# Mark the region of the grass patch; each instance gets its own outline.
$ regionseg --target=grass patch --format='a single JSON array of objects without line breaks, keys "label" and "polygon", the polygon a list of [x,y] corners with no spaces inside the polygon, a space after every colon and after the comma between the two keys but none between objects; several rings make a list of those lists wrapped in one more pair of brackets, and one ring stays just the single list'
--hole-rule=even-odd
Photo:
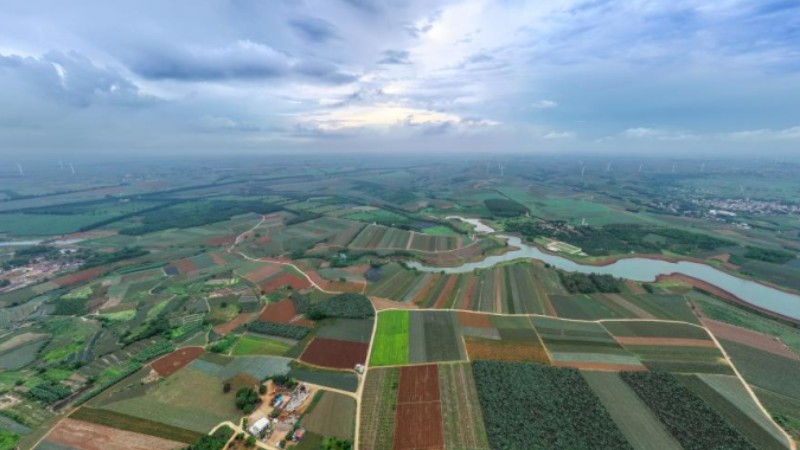
[{"label": "grass patch", "polygon": [[409,357],[409,311],[385,311],[378,315],[377,331],[374,340],[372,352],[370,359],[370,365],[375,366],[396,365],[408,363]]},{"label": "grass patch", "polygon": [[235,356],[258,355],[270,355],[279,356],[284,354],[292,346],[287,343],[282,341],[260,337],[249,335],[243,335],[236,343],[231,354]]}]

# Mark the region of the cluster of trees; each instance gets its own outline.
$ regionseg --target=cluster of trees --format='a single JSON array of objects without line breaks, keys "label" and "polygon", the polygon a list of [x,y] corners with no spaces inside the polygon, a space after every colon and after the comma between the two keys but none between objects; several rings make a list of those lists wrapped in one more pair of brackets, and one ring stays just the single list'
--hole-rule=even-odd
[{"label": "cluster of trees", "polygon": [[74,297],[70,298],[60,297],[52,303],[55,307],[52,314],[55,315],[84,315],[88,313],[88,309],[87,305],[88,301],[88,297]]},{"label": "cluster of trees", "polygon": [[527,238],[546,237],[560,240],[582,248],[585,253],[595,256],[635,252],[646,253],[659,253],[663,250],[684,254],[690,254],[703,251],[710,251],[735,244],[730,241],[703,234],[672,228],[632,224],[610,224],[599,227],[587,226],[573,227],[562,221],[545,222],[532,219],[517,219],[506,221],[506,230],[520,233]]},{"label": "cluster of trees", "polygon": [[172,228],[189,228],[227,220],[234,216],[249,213],[267,214],[281,210],[279,206],[259,201],[201,201],[181,204],[149,211],[143,215],[140,225],[121,229],[118,233],[129,235],[139,235]]},{"label": "cluster of trees", "polygon": [[723,448],[733,450],[755,450],[754,446],[703,400],[696,395],[672,374],[661,372],[622,372],[621,377],[649,407],[684,448],[688,450],[697,450],[713,448]]},{"label": "cluster of trees", "polygon": [[794,259],[795,255],[789,252],[780,250],[768,249],[759,247],[747,246],[744,255],[745,258],[753,259],[778,264],[784,264]]},{"label": "cluster of trees", "polygon": [[494,449],[523,449],[546,448],[582,449],[632,449],[629,444],[578,370],[525,363],[490,361],[473,361],[472,366],[480,403],[483,411],[490,447]]},{"label": "cluster of trees", "polygon": [[95,267],[113,263],[119,261],[143,256],[149,254],[149,251],[136,247],[125,247],[121,249],[110,253],[103,253],[91,252],[84,261],[82,268],[88,268]]},{"label": "cluster of trees", "polygon": [[260,334],[276,336],[299,340],[305,337],[309,333],[309,329],[305,327],[282,323],[259,321],[255,321],[248,325],[248,330]]},{"label": "cluster of trees", "polygon": [[286,226],[298,224],[305,222],[322,217],[324,216],[320,213],[316,213],[309,211],[300,211],[286,210],[295,214],[295,216],[285,221]]},{"label": "cluster of trees", "polygon": [[174,344],[167,340],[161,340],[156,343],[145,348],[132,356],[131,360],[141,363],[147,362],[152,359],[165,354],[170,353],[175,350]]},{"label": "cluster of trees", "polygon": [[230,348],[235,344],[236,340],[236,335],[232,334],[228,334],[221,339],[215,342],[209,347],[209,351],[216,353],[227,353]]},{"label": "cluster of trees", "polygon": [[2,268],[5,270],[9,270],[18,267],[23,267],[40,258],[49,259],[59,258],[60,252],[57,248],[44,245],[35,245],[37,246],[26,247],[15,251],[13,257],[2,263]]},{"label": "cluster of trees", "polygon": [[203,435],[198,442],[184,449],[185,450],[222,450],[227,442],[234,434],[234,430],[227,426],[222,426],[216,430],[212,435]]},{"label": "cluster of trees", "polygon": [[493,216],[508,218],[521,216],[527,214],[529,211],[527,207],[515,201],[508,199],[501,199],[488,199],[484,200],[484,204]]},{"label": "cluster of trees", "polygon": [[247,414],[252,413],[257,405],[261,402],[261,400],[257,392],[248,387],[242,387],[236,392],[235,404],[237,408]]},{"label": "cluster of trees", "polygon": [[571,293],[575,293],[586,294],[599,292],[604,293],[617,293],[621,291],[620,284],[620,280],[610,275],[603,275],[594,273],[590,274],[571,272],[559,271],[559,278],[563,286]]},{"label": "cluster of trees", "polygon": [[11,281],[7,279],[4,279],[0,280],[0,288],[3,288],[9,286],[11,283]]},{"label": "cluster of trees", "polygon": [[317,303],[310,305],[305,312],[305,316],[312,320],[319,320],[327,318],[354,318],[361,319],[371,317],[375,314],[372,304],[366,296],[359,294],[346,293],[337,295]]},{"label": "cluster of trees", "polygon": [[47,404],[50,404],[67,397],[71,394],[71,390],[67,387],[59,383],[52,381],[47,381],[37,385],[28,391],[26,395],[30,398]]},{"label": "cluster of trees", "polygon": [[352,450],[353,446],[353,442],[349,440],[345,440],[334,437],[329,437],[324,439],[321,445],[320,450]]},{"label": "cluster of trees", "polygon": [[167,338],[170,337],[172,327],[170,326],[169,321],[162,313],[157,316],[153,319],[146,322],[144,328],[141,329],[133,333],[129,330],[124,333],[121,338],[121,342],[126,345],[130,344],[137,341],[159,335],[161,335]]}]

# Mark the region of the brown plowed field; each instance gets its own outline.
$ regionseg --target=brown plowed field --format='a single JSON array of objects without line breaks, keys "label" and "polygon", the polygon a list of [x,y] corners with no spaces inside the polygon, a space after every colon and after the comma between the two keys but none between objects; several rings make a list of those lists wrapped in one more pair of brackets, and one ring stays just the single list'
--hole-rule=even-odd
[{"label": "brown plowed field", "polygon": [[167,355],[160,358],[152,363],[151,366],[160,376],[164,377],[174,373],[190,363],[201,355],[205,350],[201,347],[186,347],[184,348],[178,349]]},{"label": "brown plowed field", "polygon": [[161,438],[113,428],[97,424],[67,418],[59,422],[57,426],[53,428],[47,436],[45,440],[71,448],[81,450],[169,450],[183,448],[187,445],[182,443]]},{"label": "brown plowed field", "polygon": [[288,323],[297,315],[294,303],[290,299],[286,299],[279,302],[268,304],[259,316],[259,320],[262,321],[282,323]]},{"label": "brown plowed field", "polygon": [[253,317],[255,313],[244,313],[238,315],[233,319],[226,323],[213,327],[214,332],[220,335],[226,335],[240,326],[250,321]]},{"label": "brown plowed field", "polygon": [[712,340],[696,339],[668,338],[631,337],[615,337],[618,343],[625,345],[644,345],[690,347],[697,347],[716,348],[716,344]]},{"label": "brown plowed field", "polygon": [[434,308],[440,309],[444,308],[448,299],[451,295],[455,287],[458,280],[458,276],[449,276],[442,291],[436,300],[434,306]]},{"label": "brown plowed field", "polygon": [[219,254],[217,253],[211,253],[210,255],[212,259],[216,265],[225,265],[226,263],[225,259]]},{"label": "brown plowed field", "polygon": [[400,370],[393,449],[398,450],[422,449],[431,450],[444,448],[443,426],[440,399],[438,368],[435,364],[422,366],[404,366]]},{"label": "brown plowed field", "polygon": [[180,260],[174,262],[173,265],[178,269],[179,273],[184,274],[192,272],[197,270],[195,263],[189,258]]},{"label": "brown plowed field", "polygon": [[370,299],[376,311],[380,311],[386,309],[405,309],[409,310],[414,309],[418,309],[417,305],[410,302],[399,302],[384,298],[372,296],[369,296]]},{"label": "brown plowed field", "polygon": [[81,271],[68,275],[54,279],[53,282],[61,287],[67,286],[87,281],[96,278],[104,272],[101,268],[97,267],[98,268],[94,268]]},{"label": "brown plowed field", "polygon": [[460,309],[468,310],[473,306],[471,305],[473,293],[478,279],[475,277],[469,277],[467,280],[467,285],[463,292],[462,297],[460,304]]},{"label": "brown plowed field", "polygon": [[293,274],[287,273],[271,280],[260,285],[261,290],[265,293],[273,291],[281,287],[288,285],[297,290],[310,287],[312,285],[304,278],[299,278]]},{"label": "brown plowed field", "polygon": [[270,264],[259,268],[246,274],[245,278],[255,283],[268,278],[273,275],[277,273],[282,269],[279,265]]},{"label": "brown plowed field", "polygon": [[760,333],[721,322],[705,319],[703,322],[716,338],[726,340],[745,345],[770,353],[795,360],[800,362],[800,356],[785,345],[771,336]]},{"label": "brown plowed field", "polygon": [[489,314],[485,314],[475,313],[463,311],[459,311],[457,314],[459,320],[459,324],[463,327],[486,328],[493,328],[494,326],[491,321],[491,317]]},{"label": "brown plowed field", "polygon": [[441,409],[441,403],[437,402],[413,403],[398,403],[396,413],[396,425],[393,444],[393,450],[436,450],[444,448],[444,444]]},{"label": "brown plowed field", "polygon": [[208,245],[215,246],[219,246],[233,244],[235,241],[236,236],[218,236],[220,237],[212,238],[206,241]]},{"label": "brown plowed field", "polygon": [[550,360],[545,350],[539,345],[533,343],[509,341],[495,341],[495,340],[465,337],[465,346],[469,360],[523,361],[535,362],[543,364],[549,364]]},{"label": "brown plowed field", "polygon": [[301,361],[317,366],[342,369],[352,369],[357,364],[365,364],[369,344],[332,339],[315,337],[306,348],[300,358]]},{"label": "brown plowed field", "polygon": [[402,367],[400,373],[398,393],[398,403],[409,403],[439,401],[440,397],[438,375],[438,367],[432,364],[431,365],[409,366]]}]

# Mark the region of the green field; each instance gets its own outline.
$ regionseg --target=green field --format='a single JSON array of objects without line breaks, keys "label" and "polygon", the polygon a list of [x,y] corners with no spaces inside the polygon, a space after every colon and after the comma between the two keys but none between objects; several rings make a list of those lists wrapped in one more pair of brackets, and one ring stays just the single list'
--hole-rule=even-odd
[{"label": "green field", "polygon": [[260,355],[270,355],[279,356],[284,354],[292,346],[286,342],[275,339],[271,339],[258,336],[254,336],[250,334],[245,334],[239,338],[234,346],[231,354],[235,356]]},{"label": "green field", "polygon": [[369,362],[370,366],[380,366],[406,364],[409,360],[409,311],[386,311],[378,314],[378,322]]}]

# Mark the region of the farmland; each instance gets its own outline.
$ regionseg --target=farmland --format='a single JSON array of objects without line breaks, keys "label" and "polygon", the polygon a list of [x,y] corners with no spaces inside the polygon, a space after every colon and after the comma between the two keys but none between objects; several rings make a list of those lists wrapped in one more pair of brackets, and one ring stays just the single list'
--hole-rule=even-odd
[{"label": "farmland", "polygon": [[522,363],[475,361],[472,365],[478,395],[481,404],[490,446],[495,449],[535,448],[540,446],[564,448],[631,448],[605,409],[577,370]]},{"label": "farmland", "polygon": [[[582,184],[564,174],[556,176],[522,160],[499,179],[471,162],[433,164],[399,168],[334,164],[330,168],[311,161],[255,173],[250,168],[216,171],[213,183],[200,186],[176,172],[155,180],[133,178],[102,194],[98,190],[18,200],[0,189],[4,212],[17,204],[46,209],[5,213],[13,236],[43,232],[49,240],[39,245],[0,247],[0,264],[28,264],[15,273],[2,268],[0,295],[0,427],[11,429],[24,449],[50,430],[41,448],[89,448],[77,435],[139,442],[156,437],[185,447],[224,421],[242,419],[235,393],[272,377],[320,386],[323,392],[298,423],[308,434],[295,448],[319,448],[327,436],[358,442],[363,449],[616,448],[713,448],[712,442],[682,431],[691,425],[674,419],[677,414],[705,423],[697,434],[725,437],[732,448],[743,448],[727,426],[756,448],[788,448],[787,438],[736,377],[735,366],[777,422],[800,437],[800,393],[795,382],[800,369],[800,332],[795,325],[670,278],[641,282],[566,272],[537,259],[505,259],[492,266],[462,273],[414,270],[414,261],[444,269],[512,251],[496,233],[482,233],[451,215],[478,218],[500,232],[544,230],[531,241],[541,244],[548,233],[564,233],[560,254],[584,263],[605,264],[622,255],[620,248],[657,249],[664,258],[679,259],[687,255],[736,275],[746,270],[789,287],[800,266],[796,259],[771,262],[756,259],[795,252],[794,224],[783,216],[761,221],[756,231],[651,211],[658,207],[633,193],[650,187],[630,177],[620,186],[594,174]],[[781,241],[774,241],[767,228],[783,226]],[[681,190],[695,181],[660,181]],[[578,242],[594,255],[586,256],[570,247]],[[668,404],[669,396],[687,400],[684,406]],[[717,338],[734,365],[726,359],[713,337]],[[44,221],[62,222],[45,231]],[[355,370],[356,364],[367,365],[364,375]],[[722,248],[716,234],[728,236]],[[360,408],[360,430],[353,420]]]}]

